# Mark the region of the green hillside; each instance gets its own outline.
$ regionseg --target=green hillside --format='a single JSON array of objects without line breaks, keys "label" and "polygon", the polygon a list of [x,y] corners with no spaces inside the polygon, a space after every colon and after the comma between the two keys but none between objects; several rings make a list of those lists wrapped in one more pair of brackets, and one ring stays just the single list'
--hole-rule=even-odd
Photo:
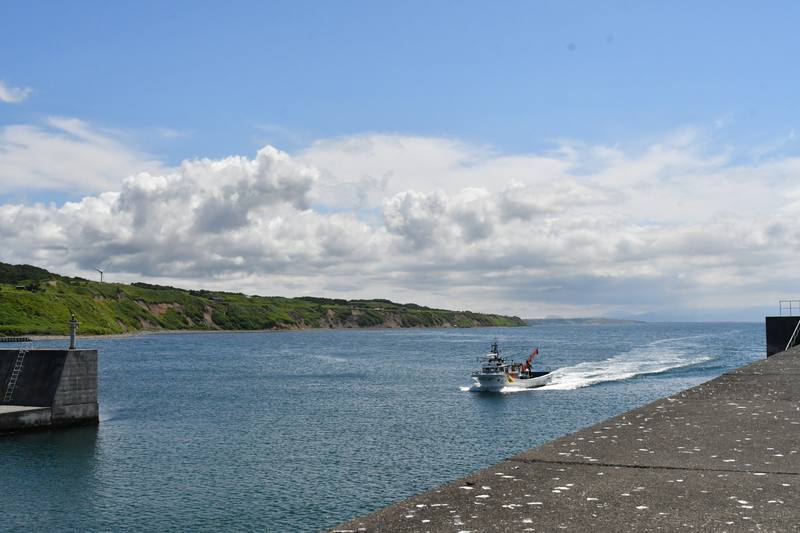
[{"label": "green hillside", "polygon": [[0,334],[10,335],[41,334],[67,334],[70,313],[74,312],[80,324],[79,333],[84,334],[112,334],[143,331],[176,330],[234,330],[335,328],[525,326],[525,322],[516,317],[428,308],[412,304],[399,304],[386,300],[350,300],[307,297],[293,298],[250,296],[238,293],[183,289],[140,283],[127,284],[105,283],[61,276],[33,266],[0,263]]}]

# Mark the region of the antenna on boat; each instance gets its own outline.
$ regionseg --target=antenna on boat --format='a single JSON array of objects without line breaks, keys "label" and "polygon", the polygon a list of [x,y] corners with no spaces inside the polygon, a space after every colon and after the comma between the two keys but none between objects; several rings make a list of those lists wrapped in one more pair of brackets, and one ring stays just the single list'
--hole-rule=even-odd
[{"label": "antenna on boat", "polygon": [[499,354],[498,342],[496,338],[495,338],[491,346],[491,348],[490,353],[495,354]]}]

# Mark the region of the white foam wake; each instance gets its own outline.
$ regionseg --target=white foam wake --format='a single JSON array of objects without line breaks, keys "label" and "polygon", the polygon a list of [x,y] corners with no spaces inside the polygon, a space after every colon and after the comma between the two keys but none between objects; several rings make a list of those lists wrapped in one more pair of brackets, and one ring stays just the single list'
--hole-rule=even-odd
[{"label": "white foam wake", "polygon": [[680,342],[695,338],[662,339],[603,360],[586,362],[554,370],[549,384],[536,390],[571,390],[603,382],[626,380],[641,375],[659,373],[677,368],[689,366],[711,360],[710,356],[696,352],[698,347],[697,343]]}]

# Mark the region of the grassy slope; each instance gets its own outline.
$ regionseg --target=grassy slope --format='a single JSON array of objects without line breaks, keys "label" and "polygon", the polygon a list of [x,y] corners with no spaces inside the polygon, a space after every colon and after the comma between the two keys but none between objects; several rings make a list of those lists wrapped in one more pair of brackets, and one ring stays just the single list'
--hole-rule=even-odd
[{"label": "grassy slope", "polygon": [[522,326],[526,323],[516,317],[432,309],[411,304],[398,304],[385,300],[346,300],[305,297],[293,298],[250,296],[237,293],[186,290],[140,283],[130,285],[98,282],[59,276],[35,267],[0,263],[0,334],[66,334],[71,311],[77,316],[82,334],[112,334],[147,330],[288,329],[320,327],[424,327]]}]

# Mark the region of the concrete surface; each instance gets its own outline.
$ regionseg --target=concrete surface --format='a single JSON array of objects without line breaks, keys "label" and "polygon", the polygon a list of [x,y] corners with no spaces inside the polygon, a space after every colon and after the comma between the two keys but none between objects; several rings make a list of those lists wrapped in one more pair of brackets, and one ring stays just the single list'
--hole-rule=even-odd
[{"label": "concrete surface", "polygon": [[0,433],[38,428],[50,426],[52,421],[52,413],[51,408],[36,406],[0,405]]},{"label": "concrete surface", "polygon": [[672,531],[677,530],[716,531],[800,531],[800,348],[793,349],[728,373],[699,386],[626,413],[528,451],[459,480],[343,524],[332,531],[453,532],[512,531]]},{"label": "concrete surface", "polygon": [[43,408],[36,406],[12,405],[0,405],[0,415],[12,413],[23,412],[28,411],[39,410]]},{"label": "concrete surface", "polygon": [[99,411],[97,399],[97,350],[67,350],[64,366],[52,401],[53,417],[53,425],[69,424],[75,421],[88,422],[97,422],[99,417]]},{"label": "concrete surface", "polygon": [[[21,371],[9,401],[0,401],[0,433],[52,426],[98,424],[97,381],[97,350],[62,350],[44,349],[28,351],[25,355]],[[0,400],[4,397],[10,381],[14,364],[19,353],[18,349],[0,349]]]}]

